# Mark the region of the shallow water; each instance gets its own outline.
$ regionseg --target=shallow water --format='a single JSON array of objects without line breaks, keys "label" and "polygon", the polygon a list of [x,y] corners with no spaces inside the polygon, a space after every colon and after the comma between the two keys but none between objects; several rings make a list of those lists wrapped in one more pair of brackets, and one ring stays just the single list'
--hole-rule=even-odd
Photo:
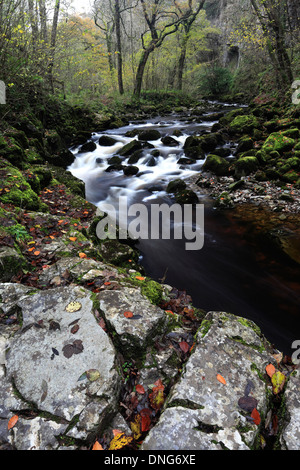
[{"label": "shallow water", "polygon": [[[205,310],[218,310],[227,311],[253,320],[258,324],[269,341],[285,354],[292,354],[291,344],[295,340],[300,339],[299,317],[299,284],[290,282],[290,268],[297,275],[297,268],[283,261],[274,269],[273,261],[259,262],[264,259],[262,247],[251,244],[240,236],[239,223],[214,210],[210,199],[205,196],[199,201],[204,205],[204,247],[200,250],[185,250],[185,240],[181,239],[175,240],[151,239],[139,241],[138,245],[141,255],[141,262],[149,276],[159,280],[166,276],[165,282],[179,289],[186,290],[192,297],[194,305]],[[202,123],[192,122],[179,116],[174,115],[163,118],[157,118],[144,123],[132,123],[128,126],[93,135],[93,139],[97,144],[96,151],[85,153],[78,153],[78,149],[71,149],[77,157],[70,168],[73,175],[86,182],[86,199],[108,212],[107,203],[118,209],[119,196],[126,196],[129,204],[142,202],[150,211],[152,204],[174,203],[166,193],[165,189],[169,181],[176,178],[185,179],[200,172],[204,160],[198,160],[195,165],[178,165],[177,160],[184,155],[183,147],[186,137],[196,132],[208,132],[215,121],[206,121]],[[160,139],[150,142],[160,153],[155,166],[148,166],[151,149],[144,150],[142,158],[134,165],[139,167],[139,175],[126,177],[122,172],[105,172],[109,159],[125,144],[137,138],[126,137],[124,133],[135,128],[144,129],[157,128],[162,135],[172,135],[175,129],[181,130],[182,136],[174,137],[178,142],[178,147],[165,147]],[[117,143],[110,147],[99,146],[98,141],[101,135],[108,135],[116,139]],[[122,164],[127,164],[129,158],[125,158]]]}]

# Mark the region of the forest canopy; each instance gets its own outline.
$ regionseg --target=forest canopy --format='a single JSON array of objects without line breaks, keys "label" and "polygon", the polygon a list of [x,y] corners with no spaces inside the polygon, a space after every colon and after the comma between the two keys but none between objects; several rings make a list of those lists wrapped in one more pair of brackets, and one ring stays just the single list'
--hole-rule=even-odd
[{"label": "forest canopy", "polygon": [[53,94],[66,98],[73,104],[87,103],[110,95],[115,96],[130,95],[140,99],[142,91],[175,90],[192,94],[215,95],[232,92],[248,94],[260,92],[266,85],[275,90],[286,90],[299,75],[299,45],[300,7],[297,0],[233,0],[229,1],[203,0],[94,0],[88,13],[79,14],[64,0],[0,0],[0,77],[12,94],[12,88],[26,84],[43,87]]}]

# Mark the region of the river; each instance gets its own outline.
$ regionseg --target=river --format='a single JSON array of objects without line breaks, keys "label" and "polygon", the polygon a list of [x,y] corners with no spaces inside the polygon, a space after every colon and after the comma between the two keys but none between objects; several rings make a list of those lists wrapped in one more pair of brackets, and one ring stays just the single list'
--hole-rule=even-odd
[{"label": "river", "polygon": [[[204,244],[200,250],[186,250],[185,239],[141,239],[137,245],[141,255],[141,263],[149,276],[156,280],[161,280],[165,275],[165,282],[191,295],[194,305],[207,311],[212,310],[225,311],[248,318],[257,323],[268,340],[285,354],[292,355],[292,341],[300,339],[299,322],[299,284],[289,282],[291,268],[289,264],[280,263],[275,269],[272,261],[260,263],[256,252],[264,250],[260,245],[254,246],[240,236],[238,224],[213,208],[212,200],[203,194],[200,198],[199,204],[204,204]],[[92,139],[98,146],[93,152],[80,153],[78,148],[71,149],[76,157],[74,162],[69,169],[73,175],[85,182],[86,188],[86,199],[107,212],[107,204],[115,207],[118,212],[120,198],[126,198],[128,204],[141,203],[150,210],[153,204],[164,203],[169,205],[175,203],[166,192],[167,183],[176,178],[187,179],[201,171],[204,160],[197,160],[193,165],[182,165],[177,163],[179,158],[184,156],[183,146],[186,138],[194,133],[208,132],[216,121],[210,120],[208,112],[203,123],[192,121],[186,116],[173,114],[169,116],[150,119],[145,122],[133,122],[121,128],[93,134]],[[137,163],[138,173],[133,176],[124,176],[123,171],[105,171],[110,164],[109,160],[126,144],[138,137],[128,137],[128,132],[136,129],[141,130],[158,129],[162,136],[170,135],[177,140],[178,146],[167,146],[162,143],[161,138],[149,142],[153,148],[144,149]],[[116,142],[109,146],[99,145],[99,138],[104,135],[114,138]],[[226,143],[230,159],[234,150],[234,144]],[[122,165],[128,165],[128,157],[122,157]],[[235,105],[223,108],[229,111]]]}]

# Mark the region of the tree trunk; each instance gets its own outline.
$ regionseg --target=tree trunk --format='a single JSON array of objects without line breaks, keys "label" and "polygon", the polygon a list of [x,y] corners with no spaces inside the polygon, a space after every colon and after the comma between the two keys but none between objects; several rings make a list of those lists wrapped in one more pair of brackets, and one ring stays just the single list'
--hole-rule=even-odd
[{"label": "tree trunk", "polygon": [[48,68],[50,86],[53,94],[54,92],[53,69],[54,65],[54,59],[56,43],[58,21],[58,19],[60,7],[60,0],[56,0],[55,3],[54,13],[52,27],[51,33],[50,52],[50,62]]},{"label": "tree trunk", "polygon": [[116,31],[117,53],[117,65],[118,81],[119,93],[122,95],[124,92],[123,84],[122,65],[122,56],[121,43],[121,39],[120,10],[119,0],[115,0],[115,19]]},{"label": "tree trunk", "polygon": [[149,56],[152,51],[152,49],[148,49],[143,51],[142,55],[139,62],[137,71],[136,75],[134,91],[134,96],[139,99],[140,97],[144,72],[146,64],[148,60]]},{"label": "tree trunk", "polygon": [[178,64],[177,83],[177,89],[181,91],[182,91],[183,77],[183,72],[185,64],[186,54],[188,38],[187,34],[186,34],[182,43],[182,45],[179,59]]}]

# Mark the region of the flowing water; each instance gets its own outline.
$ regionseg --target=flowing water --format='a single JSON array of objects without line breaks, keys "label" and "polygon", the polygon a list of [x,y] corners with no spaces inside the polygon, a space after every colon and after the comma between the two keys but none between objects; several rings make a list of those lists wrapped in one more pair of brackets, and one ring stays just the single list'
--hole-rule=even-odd
[{"label": "flowing water", "polygon": [[[282,352],[289,355],[293,352],[291,345],[294,340],[300,339],[299,318],[299,284],[290,278],[297,275],[297,268],[283,262],[276,267],[270,263],[260,263],[256,252],[262,247],[254,247],[241,237],[238,224],[214,209],[211,199],[203,195],[199,202],[204,205],[204,244],[202,250],[185,250],[185,239],[141,239],[137,246],[141,255],[141,263],[149,276],[156,280],[165,278],[165,282],[191,295],[194,305],[205,310],[222,310],[251,319],[258,324],[267,338]],[[188,165],[177,164],[179,158],[184,156],[183,146],[187,137],[192,134],[209,132],[215,121],[209,121],[209,112],[205,122],[192,122],[186,117],[175,115],[152,119],[145,122],[134,122],[124,127],[94,134],[92,139],[98,146],[93,152],[80,153],[78,148],[71,149],[76,157],[74,162],[69,169],[73,175],[86,183],[86,198],[107,213],[107,203],[118,209],[119,196],[126,196],[128,203],[142,203],[150,209],[152,204],[165,203],[169,205],[174,203],[165,191],[168,182],[177,178],[186,179],[200,172],[204,160],[197,160],[196,164]],[[106,172],[109,159],[114,155],[126,144],[137,138],[126,136],[134,129],[158,129],[162,136],[169,135],[177,140],[178,146],[172,147],[165,146],[160,139],[149,142],[160,152],[153,160],[152,149],[144,149],[141,157],[135,165],[140,169],[136,176],[124,176],[123,171]],[[98,142],[102,135],[113,137],[117,141],[111,146],[101,146]],[[178,137],[172,135],[175,130],[182,131]],[[122,165],[128,165],[128,158],[123,158]],[[226,145],[232,152],[235,146]]]}]

